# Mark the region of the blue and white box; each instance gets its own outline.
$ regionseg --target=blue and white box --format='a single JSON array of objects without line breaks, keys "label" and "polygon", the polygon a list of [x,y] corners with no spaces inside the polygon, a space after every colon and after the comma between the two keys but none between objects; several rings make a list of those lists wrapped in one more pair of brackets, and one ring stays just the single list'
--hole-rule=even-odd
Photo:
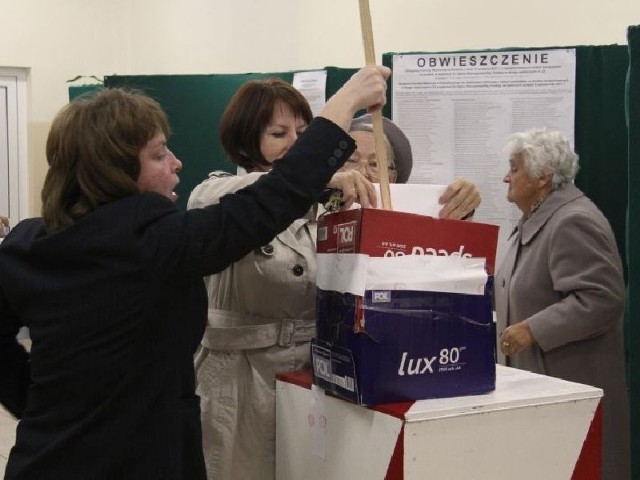
[{"label": "blue and white box", "polygon": [[374,257],[359,253],[318,253],[317,336],[312,343],[312,359],[315,384],[349,401],[365,405],[487,393],[495,389],[495,329],[493,321],[491,297],[491,277],[487,275],[484,258],[469,258],[458,256],[409,255],[397,257]]}]

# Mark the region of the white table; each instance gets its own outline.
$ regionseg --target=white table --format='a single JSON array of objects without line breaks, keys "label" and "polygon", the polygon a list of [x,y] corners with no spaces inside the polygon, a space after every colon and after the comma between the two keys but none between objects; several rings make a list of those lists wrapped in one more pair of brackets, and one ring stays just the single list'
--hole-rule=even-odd
[{"label": "white table", "polygon": [[278,480],[360,480],[418,480],[482,480],[497,479],[520,480],[599,480],[601,460],[601,389],[497,365],[496,391],[488,394],[381,405],[370,408],[355,405],[326,394],[316,387],[311,389],[311,372],[295,372],[278,376],[277,395],[276,463]]}]

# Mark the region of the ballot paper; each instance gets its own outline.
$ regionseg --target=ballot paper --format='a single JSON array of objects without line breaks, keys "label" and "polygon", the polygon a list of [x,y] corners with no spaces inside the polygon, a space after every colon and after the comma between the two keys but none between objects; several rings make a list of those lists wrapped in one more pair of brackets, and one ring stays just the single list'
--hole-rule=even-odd
[{"label": "ballot paper", "polygon": [[[392,209],[398,212],[412,213],[417,214],[434,217],[438,217],[439,213],[443,206],[439,201],[440,197],[446,189],[446,185],[406,184],[389,184],[390,190]],[[378,203],[377,208],[382,208],[382,204],[379,184],[375,184]]]}]

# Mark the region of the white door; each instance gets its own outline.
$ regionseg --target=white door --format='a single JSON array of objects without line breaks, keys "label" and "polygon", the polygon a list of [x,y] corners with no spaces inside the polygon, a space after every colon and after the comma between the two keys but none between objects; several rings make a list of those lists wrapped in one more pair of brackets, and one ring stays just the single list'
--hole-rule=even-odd
[{"label": "white door", "polygon": [[9,208],[10,204],[9,199],[9,156],[8,133],[8,113],[7,109],[8,89],[3,83],[0,83],[0,215],[9,216]]},{"label": "white door", "polygon": [[0,214],[10,217],[12,226],[27,216],[28,209],[27,200],[27,191],[26,118],[26,71],[11,69],[4,69],[0,66]]}]

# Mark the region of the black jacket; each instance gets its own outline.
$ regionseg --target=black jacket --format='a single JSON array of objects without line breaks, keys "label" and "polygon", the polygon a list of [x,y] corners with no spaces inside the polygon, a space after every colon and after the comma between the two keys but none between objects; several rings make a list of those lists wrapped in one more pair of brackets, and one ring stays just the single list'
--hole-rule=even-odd
[{"label": "black jacket", "polygon": [[[284,159],[276,162],[272,173],[245,189],[221,199],[220,205],[182,212],[169,200],[157,194],[135,195],[103,206],[59,232],[47,235],[40,218],[21,221],[0,246],[0,402],[20,419],[6,470],[6,480],[33,479],[173,479],[196,480],[205,478],[201,444],[199,400],[195,394],[192,356],[201,338],[206,323],[207,299],[202,276],[219,272],[257,246],[265,244],[297,218],[303,216],[320,195],[331,176],[355,148],[352,139],[330,122],[316,119]],[[22,325],[28,326],[32,340],[32,350],[28,355],[14,338]]]}]

